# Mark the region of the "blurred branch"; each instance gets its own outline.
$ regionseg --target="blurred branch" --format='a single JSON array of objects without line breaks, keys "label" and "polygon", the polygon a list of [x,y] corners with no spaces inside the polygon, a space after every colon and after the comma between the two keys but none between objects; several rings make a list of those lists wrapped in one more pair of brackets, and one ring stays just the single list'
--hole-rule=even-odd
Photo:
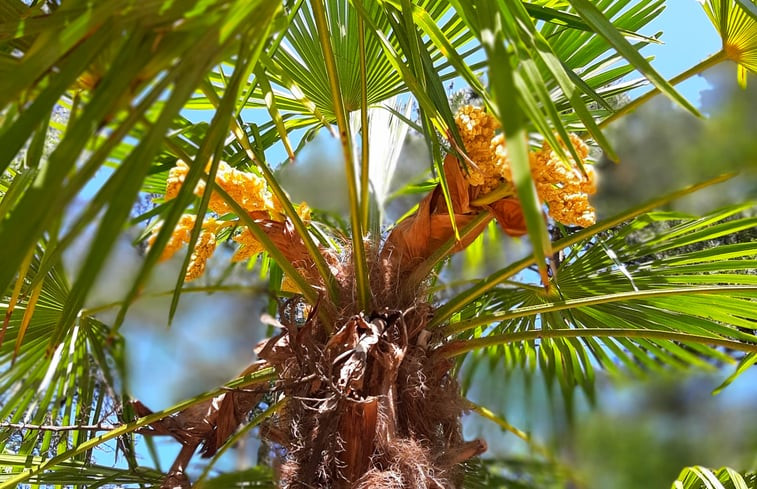
[{"label": "blurred branch", "polygon": [[[701,73],[727,59],[728,57],[725,51],[721,50],[694,66],[676,76],[670,80],[670,85],[676,85],[692,77]],[[645,103],[661,92],[656,87],[622,107],[599,123],[599,127],[603,128],[618,119],[626,115]]]},{"label": "blurred branch", "polygon": [[[246,292],[263,293],[267,291],[267,287],[257,286],[230,286],[216,285],[214,286],[188,287],[182,288],[182,293],[199,292],[213,293],[214,292]],[[82,309],[81,316],[90,316],[106,310],[121,306],[124,301],[117,301],[90,308]],[[141,295],[134,299],[135,301],[140,299],[161,297],[166,296],[170,296],[174,293],[174,289],[171,290]]]},{"label": "blurred branch", "polygon": [[505,431],[511,433],[526,443],[532,450],[545,458],[550,463],[556,467],[578,488],[585,487],[580,479],[571,467],[563,463],[548,449],[533,439],[530,434],[512,425],[504,418],[496,414],[487,408],[466,399],[469,409],[485,419],[489,420]]}]

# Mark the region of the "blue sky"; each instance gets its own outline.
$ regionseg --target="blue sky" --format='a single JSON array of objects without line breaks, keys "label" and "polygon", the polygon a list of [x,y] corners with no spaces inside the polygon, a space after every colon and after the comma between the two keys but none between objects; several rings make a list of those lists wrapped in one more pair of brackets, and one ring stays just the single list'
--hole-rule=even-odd
[{"label": "blue sky", "polygon": [[[643,50],[643,54],[654,56],[653,65],[662,75],[669,79],[691,67],[719,50],[721,46],[719,36],[697,0],[668,0],[666,10],[644,29],[643,33],[649,35],[663,30],[663,45],[651,45]],[[695,77],[677,86],[679,91],[698,107],[700,105],[699,92],[709,86],[702,77]]]}]

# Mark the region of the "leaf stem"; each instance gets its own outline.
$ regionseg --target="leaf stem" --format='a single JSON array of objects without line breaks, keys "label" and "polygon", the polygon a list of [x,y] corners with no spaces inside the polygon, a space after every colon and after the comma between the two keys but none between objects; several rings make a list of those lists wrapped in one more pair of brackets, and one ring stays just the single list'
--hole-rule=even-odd
[{"label": "leaf stem", "polygon": [[459,333],[479,326],[521,317],[545,313],[622,301],[641,300],[650,298],[692,294],[733,294],[737,292],[746,292],[757,293],[757,286],[711,286],[709,287],[691,287],[671,288],[634,291],[572,299],[518,308],[505,313],[482,316],[451,324],[441,330],[443,334],[448,335]]},{"label": "leaf stem", "polygon": [[22,430],[33,430],[57,432],[76,431],[111,431],[123,426],[122,424],[116,425],[108,424],[86,425],[59,426],[53,425],[41,425],[22,423],[0,423],[0,428]]},{"label": "leaf stem", "polygon": [[361,195],[360,199],[361,209],[361,220],[366,226],[369,221],[369,188],[370,184],[369,175],[369,132],[368,109],[367,80],[366,55],[365,52],[365,32],[364,23],[362,18],[357,18],[358,32],[358,42],[360,69],[361,95],[361,172],[360,176],[361,182]]},{"label": "leaf stem", "polygon": [[339,76],[329,32],[323,0],[311,0],[310,4],[313,10],[326,67],[329,77],[334,113],[339,131],[345,162],[345,170],[350,206],[350,213],[352,233],[353,255],[358,304],[361,310],[366,310],[369,306],[371,300],[365,249],[363,234],[355,168],[349,128],[339,81]]},{"label": "leaf stem", "polygon": [[451,358],[465,354],[471,351],[488,347],[551,338],[607,337],[622,338],[635,338],[665,340],[720,346],[746,352],[757,352],[757,344],[741,342],[722,338],[660,330],[644,329],[610,328],[584,328],[580,329],[566,329],[534,330],[490,336],[451,342],[438,349],[436,354],[443,358]]},{"label": "leaf stem", "polygon": [[[255,286],[228,286],[217,285],[213,286],[189,287],[182,288],[182,293],[199,292],[205,292],[209,293],[218,292],[255,292],[257,293],[266,292],[265,287]],[[90,317],[107,310],[121,306],[125,301],[116,301],[89,308],[82,309],[80,313],[82,317]],[[144,294],[136,297],[135,301],[142,299],[170,296],[174,293],[174,289],[158,292],[150,294]]]},{"label": "leaf stem", "polygon": [[469,409],[473,412],[497,425],[503,430],[511,433],[526,443],[535,452],[541,455],[548,461],[564,472],[567,477],[571,479],[574,483],[578,484],[579,480],[573,470],[559,461],[555,455],[549,450],[533,439],[529,433],[523,431],[512,425],[504,418],[497,415],[487,408],[466,399]]}]

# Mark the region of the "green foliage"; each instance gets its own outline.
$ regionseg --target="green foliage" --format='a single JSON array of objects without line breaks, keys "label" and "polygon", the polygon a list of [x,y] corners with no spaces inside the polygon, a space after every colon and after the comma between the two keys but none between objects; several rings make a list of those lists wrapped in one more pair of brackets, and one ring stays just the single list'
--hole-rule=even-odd
[{"label": "green foliage", "polygon": [[671,487],[671,489],[748,489],[757,487],[757,475],[753,474],[742,475],[730,468],[726,467],[714,471],[700,466],[694,466],[685,468]]},{"label": "green foliage", "polygon": [[[146,425],[217,395],[220,391],[205,393],[138,420],[128,408],[129,380],[119,328],[131,304],[140,296],[183,212],[200,216],[191,232],[189,250],[197,243],[213,190],[233,209],[221,222],[237,218],[262,244],[273,296],[281,297],[281,274],[292,280],[326,325],[335,318],[339,293],[332,258],[347,255],[354,271],[354,295],[362,310],[370,311],[373,273],[368,255],[387,226],[371,208],[377,197],[372,187],[370,148],[369,112],[395,96],[417,103],[417,125],[431,154],[429,185],[402,184],[397,195],[426,192],[438,181],[451,216],[453,191],[443,172],[444,154],[464,152],[444,86],[460,77],[504,127],[515,184],[533,247],[530,255],[459,289],[448,283],[444,274],[453,239],[423,265],[423,274],[438,272],[432,327],[449,341],[438,354],[460,358],[461,374],[470,376],[484,364],[497,372],[523,369],[559,386],[570,409],[576,387],[592,398],[598,371],[617,377],[737,364],[735,376],[753,364],[756,347],[757,244],[753,203],[741,203],[699,216],[654,210],[697,189],[684,189],[622,212],[582,231],[547,225],[532,179],[528,145],[546,140],[562,158],[579,159],[575,149],[558,144],[572,131],[582,133],[613,159],[616,154],[600,127],[635,106],[613,107],[613,100],[644,82],[625,78],[636,70],[670,99],[696,112],[639,50],[659,39],[639,32],[663,10],[663,0],[586,1],[296,0],[86,1],[0,1],[0,290],[3,325],[0,334],[0,441],[0,489],[22,483],[85,487],[154,484],[162,475],[142,466],[135,456],[133,434]],[[269,160],[284,154],[292,160],[322,128],[340,140],[350,206],[349,226],[318,211],[310,227],[297,213]],[[312,278],[296,267],[252,215],[214,182],[221,161],[263,177],[315,269]],[[90,303],[94,288],[123,234],[160,219],[163,226],[124,295],[106,305]],[[470,487],[552,487],[573,477],[549,457],[476,462],[467,469]],[[724,54],[754,72],[755,15],[748,0],[705,2],[705,9],[724,40]],[[754,477],[696,467],[684,470],[674,488],[752,487]],[[272,470],[261,466],[204,480],[201,487],[274,487]],[[93,449],[114,440],[125,456],[127,468],[107,468],[93,460]],[[177,198],[164,200],[167,172],[179,159],[190,167]],[[168,312],[170,322],[185,291],[184,274],[192,258],[185,253]],[[267,370],[231,381],[225,389],[265,383],[273,376]],[[85,244],[80,266],[65,271],[63,261],[81,241]],[[275,405],[244,423],[247,430],[275,411]],[[112,323],[97,318],[110,305],[119,309]],[[235,286],[224,275],[208,292]],[[201,181],[209,182],[199,198],[192,192]],[[153,199],[146,209],[134,206],[147,196]],[[465,237],[472,227],[456,229],[455,236]],[[481,245],[468,255],[487,253]],[[115,425],[98,435],[105,422]]]}]

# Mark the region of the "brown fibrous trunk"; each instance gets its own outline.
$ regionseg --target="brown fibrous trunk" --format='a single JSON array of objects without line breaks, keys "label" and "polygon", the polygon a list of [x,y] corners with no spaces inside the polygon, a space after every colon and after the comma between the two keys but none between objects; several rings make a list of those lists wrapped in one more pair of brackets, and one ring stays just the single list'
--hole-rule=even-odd
[{"label": "brown fibrous trunk", "polygon": [[298,324],[293,319],[297,316],[284,311],[281,316],[285,331],[265,344],[258,354],[278,370],[280,388],[288,400],[284,407],[265,427],[263,435],[283,448],[285,453],[281,468],[282,486],[290,488],[457,488],[462,478],[460,463],[486,449],[484,442],[465,443],[462,438],[460,421],[464,405],[449,361],[435,359],[428,348],[430,334],[425,328],[431,308],[425,305],[401,310],[384,309],[367,316],[360,314],[347,318],[334,334],[326,335],[320,329],[315,314]]}]

